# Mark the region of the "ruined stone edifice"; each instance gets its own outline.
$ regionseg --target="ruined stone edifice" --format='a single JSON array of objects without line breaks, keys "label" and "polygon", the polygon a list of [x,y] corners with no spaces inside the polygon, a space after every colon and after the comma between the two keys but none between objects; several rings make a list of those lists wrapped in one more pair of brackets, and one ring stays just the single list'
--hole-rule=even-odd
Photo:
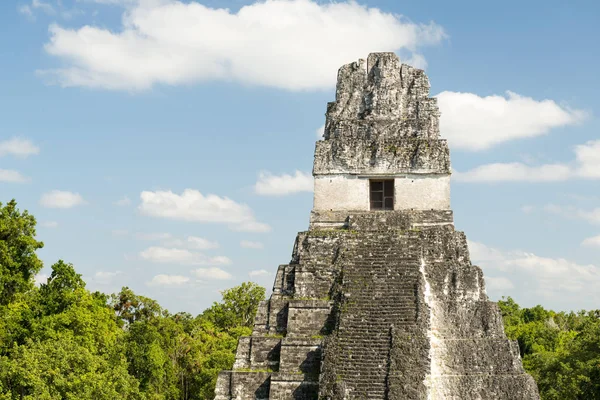
[{"label": "ruined stone edifice", "polygon": [[455,231],[450,203],[450,160],[447,142],[440,138],[437,100],[429,97],[429,81],[423,71],[401,64],[394,53],[376,53],[339,69],[335,102],[328,103],[324,138],[316,143],[314,166],[314,203],[309,230],[297,235],[290,264],[279,266],[271,298],[260,305],[252,336],[240,338],[233,370],[219,374],[215,400],[285,399],[498,400],[521,400],[540,399],[533,379],[523,371],[517,343],[506,339],[498,306],[487,298],[481,269],[471,264],[465,234]]}]

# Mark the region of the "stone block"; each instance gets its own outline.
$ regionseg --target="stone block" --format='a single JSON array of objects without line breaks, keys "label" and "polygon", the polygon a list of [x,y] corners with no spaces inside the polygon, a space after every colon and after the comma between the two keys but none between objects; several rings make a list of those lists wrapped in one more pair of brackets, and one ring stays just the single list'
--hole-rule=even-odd
[{"label": "stone block", "polygon": [[287,337],[306,337],[310,338],[317,337],[321,337],[326,334],[331,330],[331,326],[327,326],[331,312],[332,302],[327,300],[292,300],[289,304],[288,324],[287,331]]},{"label": "stone block", "polygon": [[215,400],[265,400],[269,399],[270,383],[270,373],[256,372],[249,372],[228,371],[220,373],[217,382],[215,393]]},{"label": "stone block", "polygon": [[285,338],[282,342],[281,348],[280,367],[280,372],[285,374],[302,375],[304,380],[310,380],[317,381],[319,376],[321,357],[321,339],[301,339]]}]

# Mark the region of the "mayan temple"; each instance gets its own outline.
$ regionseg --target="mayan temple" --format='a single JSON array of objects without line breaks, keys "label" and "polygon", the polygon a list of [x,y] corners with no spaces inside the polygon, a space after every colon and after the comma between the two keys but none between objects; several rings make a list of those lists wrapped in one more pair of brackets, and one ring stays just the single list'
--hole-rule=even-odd
[{"label": "mayan temple", "polygon": [[364,60],[343,66],[338,73],[336,100],[327,105],[325,135],[316,144],[314,163],[314,203],[308,231],[297,234],[290,263],[278,267],[271,298],[260,305],[252,336],[239,339],[234,369],[219,374],[215,400],[291,399],[484,400],[519,400],[540,399],[535,381],[523,371],[517,343],[505,338],[500,310],[486,295],[482,270],[470,262],[465,234],[455,230],[450,203],[450,160],[447,142],[440,137],[437,100],[429,97],[429,80],[423,71],[401,63],[394,53],[374,53]]}]

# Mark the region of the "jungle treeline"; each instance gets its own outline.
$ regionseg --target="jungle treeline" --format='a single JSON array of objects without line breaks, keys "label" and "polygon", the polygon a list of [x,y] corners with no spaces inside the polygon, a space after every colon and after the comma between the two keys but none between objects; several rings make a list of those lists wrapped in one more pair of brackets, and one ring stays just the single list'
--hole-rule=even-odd
[{"label": "jungle treeline", "polygon": [[[89,291],[72,264],[59,260],[53,265],[51,275],[37,287],[33,279],[43,266],[36,253],[44,244],[36,239],[35,218],[26,211],[20,212],[14,200],[0,206],[0,400],[183,400],[212,399],[218,371],[232,368],[238,337],[250,334],[258,304],[265,297],[265,289],[253,283],[247,282],[223,292],[222,299],[196,317],[182,312],[173,314],[164,309],[154,300],[135,293],[127,287],[112,295]],[[581,400],[600,399],[600,311],[580,312],[553,312],[542,307],[522,308],[510,298],[498,302],[504,318],[507,335],[519,343],[525,369],[537,380],[543,400]]]}]

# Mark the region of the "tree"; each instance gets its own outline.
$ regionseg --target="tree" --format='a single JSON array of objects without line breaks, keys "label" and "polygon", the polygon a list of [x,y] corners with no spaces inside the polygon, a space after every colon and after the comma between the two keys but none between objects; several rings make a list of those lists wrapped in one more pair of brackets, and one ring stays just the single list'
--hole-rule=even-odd
[{"label": "tree", "polygon": [[39,342],[30,340],[27,344],[15,347],[10,358],[4,357],[0,359],[0,387],[6,399],[41,400],[112,400],[116,399],[139,400],[143,398],[139,391],[138,381],[127,373],[127,365],[123,357],[107,354],[101,355],[79,344],[77,338],[67,332],[53,339]]},{"label": "tree", "polygon": [[168,314],[164,312],[158,303],[154,300],[143,296],[137,295],[128,287],[123,287],[119,293],[111,295],[111,305],[120,321],[126,326],[130,325],[137,321],[143,320],[147,320]]},{"label": "tree", "polygon": [[257,284],[250,282],[245,282],[239,286],[226,290],[222,292],[222,303],[213,303],[213,305],[203,312],[202,317],[210,321],[219,328],[224,329],[228,329],[236,327],[252,327],[257,310],[260,302],[264,300],[265,294],[265,289]]},{"label": "tree", "polygon": [[33,278],[44,265],[34,252],[43,247],[43,243],[35,240],[36,233],[35,229],[36,219],[26,211],[21,213],[17,208],[16,200],[12,200],[4,206],[0,202],[0,305],[6,305],[15,298],[17,294],[30,290],[33,286]]},{"label": "tree", "polygon": [[46,283],[40,284],[40,294],[46,309],[45,314],[57,314],[68,308],[77,298],[76,292],[80,289],[85,289],[85,283],[79,274],[75,270],[72,264],[65,263],[63,260],[60,260],[51,267],[52,272]]},{"label": "tree", "polygon": [[524,367],[536,380],[543,400],[600,400],[600,314],[598,310],[589,312],[567,313],[562,312],[558,313],[545,309],[539,305],[531,308],[520,308],[511,297],[498,303],[504,319],[506,333],[508,337],[519,342]]}]

